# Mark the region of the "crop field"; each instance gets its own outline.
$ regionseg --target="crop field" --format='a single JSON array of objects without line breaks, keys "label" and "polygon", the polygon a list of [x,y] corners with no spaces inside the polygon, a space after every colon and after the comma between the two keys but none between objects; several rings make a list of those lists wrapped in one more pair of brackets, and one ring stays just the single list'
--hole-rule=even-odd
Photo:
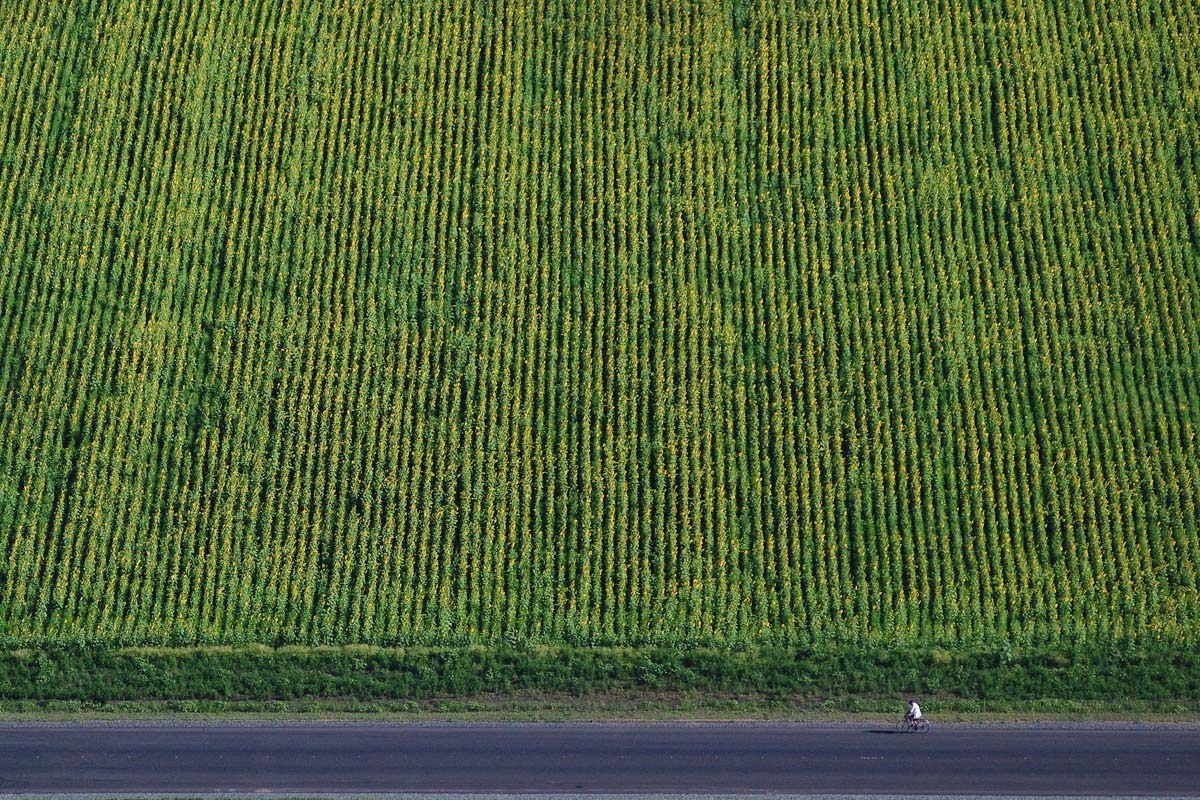
[{"label": "crop field", "polygon": [[1200,4],[1191,0],[330,0],[0,0],[0,642],[168,643],[585,644],[1198,641],[1200,634]]}]

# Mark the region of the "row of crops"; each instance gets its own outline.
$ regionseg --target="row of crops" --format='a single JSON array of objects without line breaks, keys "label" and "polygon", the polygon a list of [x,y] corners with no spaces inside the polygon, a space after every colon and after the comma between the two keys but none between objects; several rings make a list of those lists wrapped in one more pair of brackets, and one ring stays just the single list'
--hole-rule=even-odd
[{"label": "row of crops", "polygon": [[287,0],[33,0],[0,5],[0,633],[12,639],[137,641],[448,642],[519,640],[626,643],[1154,639],[1195,640],[1200,618],[1200,5],[1184,0],[695,0],[416,0],[407,3]]}]

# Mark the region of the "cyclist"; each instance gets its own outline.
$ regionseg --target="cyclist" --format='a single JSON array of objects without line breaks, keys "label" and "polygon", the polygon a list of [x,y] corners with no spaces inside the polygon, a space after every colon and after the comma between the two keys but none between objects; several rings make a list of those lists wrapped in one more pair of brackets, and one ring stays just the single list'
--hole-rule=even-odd
[{"label": "cyclist", "polygon": [[911,727],[916,727],[918,720],[922,719],[922,712],[915,699],[910,699],[907,713],[905,719],[911,729]]}]

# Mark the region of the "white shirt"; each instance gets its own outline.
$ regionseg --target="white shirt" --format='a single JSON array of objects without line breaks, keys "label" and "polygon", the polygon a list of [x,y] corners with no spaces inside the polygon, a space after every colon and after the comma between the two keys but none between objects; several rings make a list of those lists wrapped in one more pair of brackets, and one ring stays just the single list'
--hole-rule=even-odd
[{"label": "white shirt", "polygon": [[922,718],[922,713],[920,708],[917,703],[913,702],[914,703],[910,703],[909,712],[914,719],[918,719]]}]

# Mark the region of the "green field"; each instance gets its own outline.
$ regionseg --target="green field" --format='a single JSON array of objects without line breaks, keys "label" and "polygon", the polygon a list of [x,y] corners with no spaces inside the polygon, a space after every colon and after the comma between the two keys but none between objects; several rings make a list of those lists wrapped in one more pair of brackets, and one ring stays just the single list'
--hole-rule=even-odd
[{"label": "green field", "polygon": [[871,646],[1011,642],[1021,646],[1200,641],[1200,5],[1192,0],[460,0],[77,0],[0,0],[0,644],[272,643]]}]

